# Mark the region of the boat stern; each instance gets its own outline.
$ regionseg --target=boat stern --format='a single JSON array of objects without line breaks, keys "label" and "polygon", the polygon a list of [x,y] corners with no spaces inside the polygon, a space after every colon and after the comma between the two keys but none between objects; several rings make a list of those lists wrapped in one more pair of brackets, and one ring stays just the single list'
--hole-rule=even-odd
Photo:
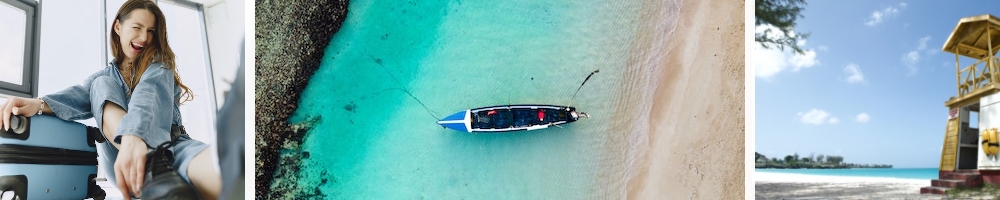
[{"label": "boat stern", "polygon": [[464,110],[466,111],[461,111],[448,116],[438,121],[437,123],[445,128],[466,132],[471,132],[472,128],[471,127],[471,119],[470,110]]}]

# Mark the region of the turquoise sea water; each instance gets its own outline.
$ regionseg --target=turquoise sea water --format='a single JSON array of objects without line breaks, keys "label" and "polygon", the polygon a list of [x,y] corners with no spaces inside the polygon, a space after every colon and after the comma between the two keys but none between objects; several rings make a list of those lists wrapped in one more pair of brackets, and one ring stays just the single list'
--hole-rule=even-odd
[{"label": "turquoise sea water", "polygon": [[[320,116],[321,120],[308,134],[302,148],[310,153],[302,172],[313,175],[299,180],[301,185],[314,185],[330,199],[557,199],[624,198],[628,151],[627,133],[612,131],[609,127],[630,122],[612,117],[617,107],[632,103],[619,101],[616,97],[632,86],[622,84],[629,51],[638,19],[639,3],[595,0],[551,1],[518,0],[508,1],[385,1],[355,0],[350,3],[348,16],[341,30],[332,39],[319,69],[312,78],[291,121],[302,121],[308,116]],[[566,105],[584,77],[597,68],[601,70],[583,89],[572,105],[593,116],[560,128],[502,134],[473,134],[444,129],[435,123],[437,119],[465,109],[494,105],[531,103]]]},{"label": "turquoise sea water", "polygon": [[889,169],[755,169],[755,172],[789,173],[798,174],[818,175],[841,176],[874,177],[902,178],[907,179],[920,179],[929,180],[938,178],[938,168],[893,168]]}]

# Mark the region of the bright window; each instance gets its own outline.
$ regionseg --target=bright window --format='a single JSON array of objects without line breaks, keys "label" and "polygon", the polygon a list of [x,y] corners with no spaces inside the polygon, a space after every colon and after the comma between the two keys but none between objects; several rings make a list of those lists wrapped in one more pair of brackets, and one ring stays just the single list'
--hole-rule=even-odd
[{"label": "bright window", "polygon": [[0,0],[0,94],[7,95],[30,97],[34,95],[31,87],[33,78],[32,69],[37,67],[37,62],[33,59],[37,54],[37,44],[34,37],[37,23],[34,22],[38,19],[35,15],[37,11],[37,3],[33,2],[26,2],[11,0]]},{"label": "bright window", "polygon": [[192,3],[179,1],[159,1],[159,5],[166,18],[169,43],[175,55],[175,63],[182,82],[191,89],[194,94],[194,100],[186,103],[180,107],[185,126],[192,138],[213,145],[216,141],[215,128],[215,118],[216,112],[212,78],[207,57],[207,42],[202,10],[198,5]]}]

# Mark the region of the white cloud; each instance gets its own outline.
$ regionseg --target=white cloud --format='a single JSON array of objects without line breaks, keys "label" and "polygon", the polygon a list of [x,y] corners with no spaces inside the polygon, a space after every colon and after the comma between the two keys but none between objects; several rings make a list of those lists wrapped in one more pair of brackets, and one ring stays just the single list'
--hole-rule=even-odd
[{"label": "white cloud", "polygon": [[[800,112],[798,114],[801,122],[804,123],[809,124],[820,125],[827,121],[827,118],[831,116],[825,111],[813,108],[813,109],[808,112],[804,114]],[[833,121],[833,118],[829,119]]]},{"label": "white cloud", "polygon": [[901,60],[903,63],[908,69],[910,74],[913,74],[917,72],[918,68],[917,69],[917,64],[920,59],[920,54],[916,51],[909,51],[908,53],[904,54]]},{"label": "white cloud", "polygon": [[847,76],[846,81],[849,83],[866,83],[864,76],[861,71],[858,65],[857,65],[853,63],[850,63],[843,68],[844,72],[848,77]]},{"label": "white cloud", "polygon": [[824,45],[820,45],[819,47],[818,45],[818,49],[821,51],[828,51],[828,47]]},{"label": "white cloud", "polygon": [[925,55],[928,56],[934,55],[939,52],[941,51],[937,49],[926,49],[928,41],[931,39],[931,36],[926,36],[918,40],[918,46],[917,50],[920,51],[924,51]]},{"label": "white cloud", "polygon": [[[868,20],[866,20],[864,24],[867,26],[874,26],[884,21],[890,17],[895,17],[899,15],[899,9],[895,7],[890,6],[881,10],[877,10],[872,12]],[[905,8],[908,4],[903,3],[899,4],[900,8]]]},{"label": "white cloud", "polygon": [[816,58],[816,54],[815,51],[809,50],[805,50],[803,54],[796,54],[791,57],[789,61],[793,67],[792,71],[797,71],[802,68],[808,68],[819,64],[819,62]]},{"label": "white cloud", "polygon": [[927,47],[927,43],[931,38],[930,36],[926,36],[918,40],[918,45],[917,50],[922,50],[926,48]]},{"label": "white cloud", "polygon": [[833,118],[830,118],[828,123],[832,124],[836,124],[839,123],[839,119],[835,117],[831,117]]},{"label": "white cloud", "polygon": [[927,48],[927,44],[931,38],[930,36],[926,36],[919,39],[918,40],[917,48],[906,53],[901,57],[901,62],[906,66],[908,70],[910,75],[914,74],[918,72],[919,68],[918,64],[920,63],[922,57],[920,53],[922,51],[926,52],[926,56],[934,55],[937,52],[932,50],[923,51]]},{"label": "white cloud", "polygon": [[867,123],[871,119],[869,115],[866,113],[861,113],[857,115],[855,120],[858,122],[863,123]]},{"label": "white cloud", "polygon": [[754,55],[753,64],[756,76],[758,77],[767,79],[784,70],[788,67],[787,59],[785,53],[774,49],[764,49],[758,45],[754,45],[753,57]]},{"label": "white cloud", "polygon": [[[789,49],[782,51],[773,45],[770,49],[765,49],[758,44],[754,46],[754,69],[757,77],[767,80],[782,71],[791,71],[796,72],[804,68],[808,68],[821,64],[816,58],[817,54],[813,49],[806,49],[803,54],[798,54],[794,53]],[[754,27],[756,33],[765,33],[767,37],[777,37],[781,32],[775,27],[768,25]],[[799,46],[805,48],[806,40],[797,41]],[[793,32],[789,35],[795,35]]]}]

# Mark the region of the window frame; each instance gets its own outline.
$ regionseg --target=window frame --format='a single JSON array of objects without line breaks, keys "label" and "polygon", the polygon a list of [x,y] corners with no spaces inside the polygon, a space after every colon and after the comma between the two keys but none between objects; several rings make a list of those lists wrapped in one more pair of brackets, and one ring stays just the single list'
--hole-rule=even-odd
[{"label": "window frame", "polygon": [[37,95],[39,65],[39,39],[41,15],[41,3],[34,0],[0,0],[2,2],[24,11],[26,20],[24,50],[25,51],[23,61],[22,79],[20,85],[13,83],[0,81],[0,96],[7,97],[17,96],[18,97],[33,97]]},{"label": "window frame", "polygon": [[[200,34],[204,41],[204,45],[202,46],[204,54],[205,70],[207,79],[206,81],[208,92],[210,108],[214,111],[219,111],[215,94],[216,87],[214,84],[214,78],[209,38],[207,33],[208,29],[206,21],[205,7],[204,4],[194,2],[186,0],[152,0],[158,4],[164,2],[168,2],[183,7],[192,9],[198,12],[199,24],[201,30]],[[212,112],[211,119],[216,119],[215,112]]]}]

